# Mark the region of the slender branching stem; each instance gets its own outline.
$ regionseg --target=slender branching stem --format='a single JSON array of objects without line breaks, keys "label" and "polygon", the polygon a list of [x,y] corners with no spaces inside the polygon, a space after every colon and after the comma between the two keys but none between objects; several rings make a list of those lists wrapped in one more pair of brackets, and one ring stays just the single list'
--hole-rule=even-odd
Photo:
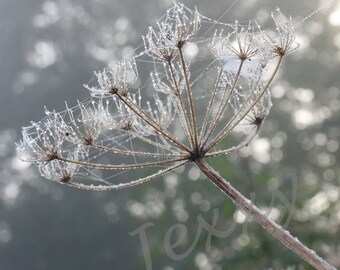
[{"label": "slender branching stem", "polygon": [[[233,83],[230,90],[226,89],[226,90],[219,106],[218,112],[217,112],[211,125],[210,125],[206,135],[202,143],[201,148],[203,149],[206,144],[212,133],[215,129],[220,120],[221,116],[222,116],[224,111],[227,106],[230,99],[233,93],[238,81],[240,77],[241,71],[244,63],[244,59],[241,59],[240,64]],[[228,92],[228,94],[226,97],[226,92]]]},{"label": "slender branching stem", "polygon": [[123,164],[119,165],[103,164],[87,162],[74,160],[59,156],[55,158],[55,159],[63,162],[75,164],[81,166],[94,168],[109,169],[135,169],[148,167],[155,166],[161,166],[170,163],[181,161],[188,159],[188,157],[178,158],[154,162],[139,163],[133,164]]},{"label": "slender branching stem", "polygon": [[248,134],[246,139],[237,145],[224,150],[206,153],[205,156],[206,157],[220,156],[218,155],[228,154],[237,151],[246,146],[254,139],[257,134],[259,130],[260,126],[256,126],[249,136]]},{"label": "slender branching stem", "polygon": [[175,86],[176,96],[178,98],[180,106],[179,112],[184,121],[183,120],[183,125],[185,132],[186,132],[192,147],[194,146],[194,140],[192,132],[192,127],[190,126],[188,116],[183,99],[181,95],[180,89],[178,84],[178,80],[176,78],[173,65],[171,61],[168,61],[167,64],[168,64],[171,76],[172,79]]},{"label": "slender branching stem", "polygon": [[187,152],[185,152],[178,148],[170,145],[166,145],[155,141],[147,138],[141,135],[136,132],[129,130],[128,133],[134,137],[137,138],[142,141],[147,143],[150,145],[152,145],[164,150],[166,150],[174,152],[181,154],[187,154]]},{"label": "slender branching stem", "polygon": [[208,108],[206,113],[202,124],[200,133],[200,137],[199,141],[201,141],[202,140],[205,133],[209,118],[211,113],[212,107],[214,103],[218,90],[218,86],[220,82],[221,76],[223,72],[223,69],[221,68],[218,73],[215,83],[213,92],[211,97],[209,101]]},{"label": "slender branching stem", "polygon": [[127,106],[146,123],[160,133],[165,137],[189,153],[191,152],[190,149],[175,137],[162,127],[156,122],[145,112],[137,105],[130,99],[128,97],[124,97],[120,95],[117,92],[117,95],[122,102]]},{"label": "slender branching stem", "polygon": [[73,181],[67,183],[68,185],[81,189],[93,191],[100,191],[117,190],[131,187],[142,184],[166,174],[170,172],[187,164],[189,161],[185,160],[177,163],[176,164],[165,169],[159,171],[146,177],[137,179],[138,180],[131,181],[127,183],[114,184],[106,186],[98,186],[81,184]]},{"label": "slender branching stem", "polygon": [[89,145],[91,147],[102,150],[107,152],[111,152],[115,154],[119,154],[131,156],[144,156],[153,157],[172,158],[177,158],[181,156],[181,155],[168,154],[164,153],[157,153],[147,152],[133,151],[129,149],[128,150],[124,150],[113,147],[108,147],[101,145],[91,143],[93,144]]},{"label": "slender branching stem", "polygon": [[[271,76],[261,91],[257,96],[255,100],[251,102],[251,103],[248,107],[247,105],[251,98],[251,94],[249,97],[244,103],[246,109],[238,114],[235,114],[235,115],[232,120],[230,120],[229,124],[221,130],[211,142],[205,149],[205,151],[208,151],[218,143],[246,116],[253,108],[268,90],[270,86],[282,63],[283,57],[285,56],[281,55],[280,54],[278,62]],[[236,118],[237,117],[237,121],[234,121]]]},{"label": "slender branching stem", "polygon": [[295,253],[319,270],[337,270],[321,258],[312,250],[308,248],[303,244],[295,237],[294,237],[287,231],[277,224],[272,220],[264,215],[250,200],[246,198],[217,172],[207,163],[202,159],[197,159],[195,162],[201,171],[233,201],[236,205],[244,210],[248,214],[253,218],[265,229]]},{"label": "slender branching stem", "polygon": [[181,63],[186,84],[186,88],[189,102],[189,105],[191,118],[193,130],[194,142],[194,147],[195,151],[198,151],[198,137],[197,124],[196,119],[194,102],[193,101],[191,88],[189,78],[187,69],[186,62],[184,58],[183,50],[182,46],[178,46],[180,47],[178,48],[181,61]]}]

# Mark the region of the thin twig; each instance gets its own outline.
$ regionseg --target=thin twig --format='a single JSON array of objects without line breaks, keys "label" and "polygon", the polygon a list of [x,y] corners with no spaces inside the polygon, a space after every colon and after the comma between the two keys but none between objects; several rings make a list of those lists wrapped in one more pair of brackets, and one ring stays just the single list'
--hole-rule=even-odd
[{"label": "thin twig", "polygon": [[198,148],[198,138],[197,125],[195,111],[195,107],[193,101],[191,88],[189,79],[187,71],[186,63],[184,57],[183,51],[181,46],[178,48],[182,66],[184,76],[186,84],[186,88],[189,102],[189,105],[192,123],[194,139],[194,148],[197,152]]},{"label": "thin twig", "polygon": [[104,164],[95,163],[73,160],[65,158],[59,156],[55,158],[55,159],[63,162],[75,164],[81,166],[94,168],[109,169],[135,169],[148,167],[155,166],[159,166],[167,164],[185,160],[189,158],[188,157],[178,158],[161,161],[131,164],[122,164],[118,165]]},{"label": "thin twig", "polygon": [[[274,71],[271,76],[267,83],[262,90],[255,100],[252,102],[242,114],[235,114],[234,118],[230,121],[228,125],[220,131],[207,147],[206,146],[205,151],[208,151],[218,143],[245,117],[257,103],[263,96],[267,91],[273,80],[278,71],[283,59],[283,56],[279,56],[279,59]],[[251,94],[248,99],[243,104],[247,104],[251,97]],[[240,118],[237,121],[233,122],[233,120],[237,118],[236,117]]]},{"label": "thin twig", "polygon": [[171,61],[169,61],[167,62],[170,70],[171,77],[175,86],[176,96],[178,98],[180,105],[180,114],[184,119],[183,123],[184,125],[183,126],[187,134],[192,147],[194,146],[194,140],[192,132],[192,129],[189,123],[188,117],[184,102],[182,97],[181,94],[177,79],[176,79],[173,66]]},{"label": "thin twig", "polygon": [[217,156],[225,154],[228,154],[237,151],[246,146],[252,141],[257,134],[259,130],[260,126],[256,126],[253,131],[244,141],[239,144],[235,146],[230,147],[230,148],[218,151],[212,152],[208,152],[206,155],[205,153],[205,157],[210,157]]},{"label": "thin twig", "polygon": [[107,147],[102,145],[94,144],[93,143],[88,146],[105,151],[114,153],[115,154],[119,154],[131,156],[143,156],[154,157],[173,158],[180,157],[181,155],[168,154],[164,153],[160,153],[144,152],[128,150],[123,150],[118,148],[112,147]]},{"label": "thin twig", "polygon": [[176,144],[189,153],[191,152],[189,148],[181,142],[156,122],[145,112],[139,107],[130,99],[128,97],[124,97],[120,95],[117,93],[117,95],[122,102],[127,106],[134,112],[144,121],[158,132],[171,141]]},{"label": "thin twig", "polygon": [[81,189],[95,191],[100,191],[117,190],[132,187],[146,182],[154,179],[158,177],[166,174],[174,170],[183,166],[189,162],[189,161],[186,160],[178,163],[174,165],[163,170],[161,170],[153,174],[146,177],[135,180],[127,183],[123,183],[106,186],[99,186],[81,184],[76,182],[70,181],[72,182],[67,183],[68,185]]},{"label": "thin twig", "polygon": [[203,121],[201,128],[199,141],[201,141],[202,140],[205,133],[208,122],[209,117],[212,109],[212,106],[215,100],[218,90],[218,85],[220,81],[221,76],[223,71],[223,69],[221,68],[218,73],[215,83],[213,93],[209,101],[208,108]]},{"label": "thin twig", "polygon": [[[214,118],[214,120],[209,127],[209,128],[205,137],[202,143],[201,148],[204,148],[213,131],[214,131],[223,113],[223,112],[227,105],[233,93],[236,86],[238,80],[239,80],[242,68],[244,63],[244,59],[241,59],[241,60],[235,79],[231,88],[228,92],[227,98],[225,100],[225,93],[224,95],[221,102],[217,112]],[[226,94],[227,90],[227,88],[225,92]]]},{"label": "thin twig", "polygon": [[[136,132],[129,130],[128,133],[144,142],[145,142],[149,144],[160,148],[166,150],[176,152],[180,154],[185,154],[188,152],[185,152],[178,148],[170,145],[165,145],[161,143],[154,141],[145,137],[141,135]],[[164,140],[167,142],[165,139]],[[162,136],[161,138],[163,138]]]}]

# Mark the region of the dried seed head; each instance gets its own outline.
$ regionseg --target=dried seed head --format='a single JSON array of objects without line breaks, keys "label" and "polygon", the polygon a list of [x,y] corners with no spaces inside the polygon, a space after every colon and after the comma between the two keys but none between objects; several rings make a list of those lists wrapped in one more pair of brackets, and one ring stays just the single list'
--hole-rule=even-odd
[{"label": "dried seed head", "polygon": [[236,21],[233,33],[229,33],[227,37],[214,37],[213,41],[210,44],[210,48],[214,55],[220,62],[224,71],[231,73],[235,75],[240,71],[240,75],[245,78],[255,80],[259,78],[266,67],[269,60],[269,54],[259,46],[254,28],[250,22],[246,27],[240,25]]},{"label": "dried seed head", "polygon": [[266,93],[256,104],[243,119],[240,123],[239,126],[245,133],[249,133],[249,130],[255,128],[259,129],[265,119],[269,113],[270,109],[272,105],[271,99],[270,92],[266,92]]},{"label": "dried seed head", "polygon": [[[39,166],[39,170],[41,175],[46,178],[55,181],[63,183],[69,183],[76,174],[79,169],[79,166],[75,164],[72,164],[64,162],[57,160],[53,160],[55,161],[52,161],[47,164]],[[70,155],[69,158],[71,158],[72,157]],[[75,158],[74,155],[72,158]]]},{"label": "dried seed head", "polygon": [[[275,61],[277,66],[266,64],[278,55],[282,57],[294,49],[295,39],[292,27],[275,19],[278,35],[275,39],[263,31],[255,32],[251,23],[243,26],[237,22],[233,26],[233,31],[225,37],[215,35],[210,38],[205,35],[197,44],[198,49],[204,51],[208,45],[218,60],[206,57],[202,62],[191,62],[183,47],[197,35],[201,25],[201,19],[216,23],[177,2],[158,23],[156,28],[150,28],[144,39],[145,50],[131,61],[119,61],[95,74],[97,81],[95,86],[85,86],[94,98],[77,104],[73,109],[66,106],[65,112],[47,112],[47,118],[23,130],[23,139],[17,146],[18,155],[23,160],[33,162],[38,166],[41,174],[46,178],[82,188],[103,190],[104,188],[88,184],[86,180],[96,181],[115,189],[135,185],[165,174],[189,162],[194,162],[207,156],[211,157],[236,151],[248,144],[254,137],[268,113],[271,106],[269,88],[282,61]],[[102,176],[98,171],[105,169],[125,170],[134,169],[141,170],[134,175],[150,174],[144,168],[161,169],[144,178],[116,185],[113,178],[121,173]],[[135,60],[139,61],[140,56],[143,66],[151,62],[153,70],[148,81],[133,93],[131,89],[138,76]],[[248,135],[235,138],[239,144],[228,146],[221,143],[225,137],[239,127]],[[157,91],[149,101],[149,90]],[[152,57],[145,62],[145,54]],[[215,83],[209,79],[214,77]]]},{"label": "dried seed head", "polygon": [[94,140],[98,138],[102,131],[104,124],[108,118],[108,114],[104,112],[105,110],[101,102],[93,102],[86,106],[78,101],[78,105],[76,109],[70,109],[66,103],[66,114],[63,116],[57,114],[60,123],[60,127],[64,136],[64,140],[74,144],[79,144],[90,145]]},{"label": "dried seed head", "polygon": [[268,48],[272,54],[280,56],[284,56],[289,54],[295,50],[300,46],[296,41],[295,30],[291,20],[285,20],[280,12],[276,17],[272,12],[271,16],[275,24],[276,34],[272,35],[266,32],[262,32],[261,38],[264,40]]},{"label": "dried seed head", "polygon": [[23,128],[22,135],[23,133],[23,138],[17,146],[16,148],[18,156],[21,160],[29,162],[42,163],[47,163],[57,158],[60,152],[63,141],[60,134],[59,129],[60,124],[56,119],[52,118],[43,123],[35,123],[34,122],[32,126]]},{"label": "dried seed head", "polygon": [[94,87],[87,86],[89,85],[84,85],[90,92],[91,96],[101,98],[111,97],[113,95],[118,94],[122,96],[127,96],[128,92],[137,79],[138,75],[136,65],[133,60],[125,60],[116,62],[105,69],[101,72],[94,72],[97,78],[98,85]]},{"label": "dried seed head", "polygon": [[217,58],[223,58],[227,56],[237,58],[244,61],[244,60],[252,58],[261,52],[257,45],[254,30],[254,28],[250,22],[247,27],[241,26],[236,20],[233,32],[228,34],[228,36],[224,38],[221,37],[218,39],[215,38],[210,45],[211,51],[215,54]]},{"label": "dried seed head", "polygon": [[200,28],[201,22],[199,13],[196,11],[192,11],[184,6],[183,4],[175,2],[174,7],[168,10],[165,18],[157,23],[157,29],[150,27],[148,33],[143,38],[146,52],[151,56],[167,62],[169,62],[177,55],[178,49],[182,47],[195,36]]}]

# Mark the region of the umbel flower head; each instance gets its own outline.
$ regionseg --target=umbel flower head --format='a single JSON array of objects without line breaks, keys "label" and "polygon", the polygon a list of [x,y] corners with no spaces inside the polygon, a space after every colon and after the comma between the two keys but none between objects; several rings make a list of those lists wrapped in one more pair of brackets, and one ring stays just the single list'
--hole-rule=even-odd
[{"label": "umbel flower head", "polygon": [[[72,107],[67,106],[64,112],[47,112],[47,116],[41,121],[23,129],[23,138],[17,146],[18,155],[22,160],[35,163],[39,168],[40,173],[46,178],[80,188],[94,190],[103,190],[116,189],[136,185],[160,176],[191,162],[197,163],[205,158],[228,154],[247,146],[258,132],[271,107],[270,94],[270,87],[285,56],[296,48],[294,30],[290,23],[273,18],[276,36],[271,32],[262,30],[256,23],[226,25],[223,32],[212,31],[214,34],[209,38],[199,39],[202,21],[210,20],[180,3],[175,3],[157,23],[155,28],[151,26],[144,37],[144,52],[132,59],[117,61],[101,71],[95,72],[95,80],[85,87],[93,98]],[[186,56],[186,46],[197,41],[196,46],[210,49],[213,57],[205,71],[198,74]],[[149,79],[139,77],[138,69],[147,70],[147,62],[152,63]],[[210,81],[210,88],[205,90],[204,96],[195,88],[201,81],[205,81],[205,89]],[[235,144],[231,145],[227,143],[226,137],[232,137]],[[140,88],[134,87],[136,80],[142,81]],[[136,180],[135,175],[146,175]]]},{"label": "umbel flower head", "polygon": [[92,87],[85,85],[83,86],[90,91],[91,96],[96,97],[106,97],[114,95],[115,93],[119,93],[121,95],[127,95],[128,91],[132,87],[136,80],[138,75],[134,61],[128,61],[124,60],[122,61],[118,61],[108,67],[103,69],[103,71],[95,72],[94,73],[97,78],[98,86]]},{"label": "umbel flower head", "polygon": [[178,50],[180,49],[194,37],[196,36],[200,28],[201,22],[200,14],[196,11],[192,11],[180,3],[175,2],[174,7],[168,10],[165,19],[158,22],[156,28],[150,27],[148,33],[143,38],[145,46],[145,52],[152,57],[168,62],[172,60],[178,54]]},{"label": "umbel flower head", "polygon": [[[220,175],[204,159],[228,154],[247,146],[257,134],[271,107],[270,87],[283,61],[284,57],[297,48],[294,32],[294,28],[290,22],[280,20],[273,16],[275,31],[264,31],[257,23],[225,25],[227,34],[213,35],[210,39],[206,37],[206,32],[202,33],[204,40],[199,40],[202,21],[215,22],[176,2],[157,23],[157,28],[150,27],[144,38],[144,52],[133,59],[120,61],[103,70],[95,73],[97,81],[94,86],[85,85],[93,99],[78,103],[75,107],[66,106],[65,112],[47,112],[47,116],[41,121],[24,128],[22,140],[17,144],[17,155],[24,161],[31,162],[37,165],[42,176],[67,185],[88,190],[109,190],[130,187],[157,178],[189,163],[193,163],[216,185],[238,205],[285,245],[318,269],[335,269],[266,216]],[[213,57],[206,67],[194,69],[197,65],[190,63],[185,53],[187,46],[198,40],[196,45],[199,49],[210,48]],[[140,88],[133,87],[136,81],[144,81],[145,78],[138,78],[137,64],[145,72],[147,63],[152,63],[153,70]],[[197,88],[200,81],[204,81],[204,95]]]}]

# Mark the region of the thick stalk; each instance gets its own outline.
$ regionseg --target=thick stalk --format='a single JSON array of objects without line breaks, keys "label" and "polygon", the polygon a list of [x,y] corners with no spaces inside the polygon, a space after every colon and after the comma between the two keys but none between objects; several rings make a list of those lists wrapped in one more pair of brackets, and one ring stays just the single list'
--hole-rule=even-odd
[{"label": "thick stalk", "polygon": [[195,162],[201,171],[216,185],[229,197],[230,197],[237,206],[241,208],[254,218],[259,224],[271,234],[279,240],[286,246],[314,267],[319,270],[336,270],[336,268],[332,266],[325,261],[320,257],[312,250],[308,248],[304,245],[296,238],[291,235],[288,231],[286,231],[272,220],[264,215],[250,200],[246,198],[217,172],[211,167],[202,159],[197,159]]}]

